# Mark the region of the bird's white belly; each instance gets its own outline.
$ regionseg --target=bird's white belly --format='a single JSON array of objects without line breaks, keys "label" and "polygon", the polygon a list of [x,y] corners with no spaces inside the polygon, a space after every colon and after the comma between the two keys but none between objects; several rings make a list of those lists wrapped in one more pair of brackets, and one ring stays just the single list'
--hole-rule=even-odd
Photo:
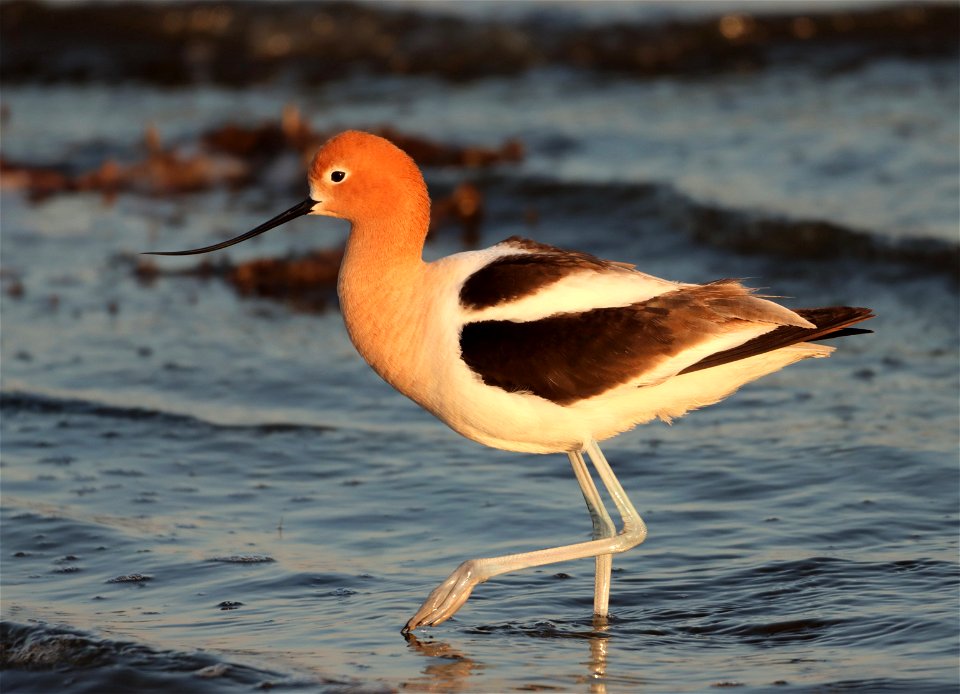
[{"label": "bird's white belly", "polygon": [[521,452],[548,453],[579,449],[592,437],[587,420],[571,408],[566,408],[543,398],[527,393],[511,393],[494,386],[486,385],[463,365],[464,374],[457,378],[434,407],[428,406],[429,410],[463,436],[495,448]]}]

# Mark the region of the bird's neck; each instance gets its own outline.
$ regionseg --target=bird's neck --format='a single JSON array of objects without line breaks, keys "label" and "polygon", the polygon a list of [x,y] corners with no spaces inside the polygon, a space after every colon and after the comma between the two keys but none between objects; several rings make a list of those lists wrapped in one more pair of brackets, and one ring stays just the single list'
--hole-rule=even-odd
[{"label": "bird's neck", "polygon": [[341,309],[348,333],[357,350],[378,374],[401,391],[409,394],[412,384],[407,384],[404,379],[409,377],[409,365],[416,360],[418,347],[417,335],[422,333],[423,311],[419,310],[418,294],[426,268],[422,255],[428,220],[412,217],[405,224],[354,224],[349,237],[339,275],[338,288]]}]

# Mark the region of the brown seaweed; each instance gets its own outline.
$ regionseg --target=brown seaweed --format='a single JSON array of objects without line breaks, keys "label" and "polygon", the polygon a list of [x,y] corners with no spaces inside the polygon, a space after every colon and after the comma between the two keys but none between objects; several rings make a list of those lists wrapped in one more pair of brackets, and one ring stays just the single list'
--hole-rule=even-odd
[{"label": "brown seaweed", "polygon": [[[192,154],[182,154],[179,147],[163,147],[158,130],[153,125],[146,127],[144,139],[145,156],[127,164],[108,157],[96,168],[72,174],[66,164],[55,166],[10,161],[0,157],[0,187],[24,190],[32,200],[37,200],[61,193],[96,191],[110,199],[120,191],[162,196],[204,191],[220,187],[235,189],[256,183],[270,161],[286,153],[294,152],[306,159],[337,131],[315,131],[295,106],[287,104],[280,119],[249,126],[228,123],[201,134],[198,144],[186,147]],[[403,132],[388,125],[371,129],[392,140],[411,154],[421,165],[475,168],[522,161],[525,150],[519,141],[508,139],[498,147],[450,144]],[[457,206],[459,218],[466,224],[475,224],[462,209],[468,204],[465,199]]]}]

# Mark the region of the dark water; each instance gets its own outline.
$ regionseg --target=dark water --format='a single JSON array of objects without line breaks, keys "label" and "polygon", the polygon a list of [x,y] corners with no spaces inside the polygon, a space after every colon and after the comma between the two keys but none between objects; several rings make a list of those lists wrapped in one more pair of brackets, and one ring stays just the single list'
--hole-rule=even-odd
[{"label": "dark water", "polygon": [[[19,160],[88,162],[137,150],[145,122],[154,121],[169,141],[186,143],[228,119],[257,123],[294,101],[318,128],[383,124],[452,141],[491,143],[518,136],[528,148],[522,167],[426,172],[436,191],[471,179],[486,195],[483,245],[516,233],[635,263],[653,274],[690,281],[740,276],[798,307],[840,303],[873,307],[875,334],[845,340],[831,359],[798,364],[672,426],[649,425],[609,441],[603,449],[651,529],[647,542],[615,560],[610,625],[592,624],[592,561],[573,562],[502,577],[480,587],[452,621],[404,640],[398,631],[429,591],[461,560],[586,540],[591,526],[566,458],[496,452],[463,440],[380,382],[352,350],[336,311],[306,314],[266,300],[242,299],[218,279],[166,276],[146,284],[135,277],[128,257],[145,249],[194,246],[247,228],[299,200],[297,161],[280,162],[265,186],[174,197],[62,195],[34,204],[16,189],[2,192],[2,596],[3,691],[244,691],[275,686],[282,691],[700,691],[729,686],[745,691],[956,691],[960,655],[957,265],[957,62],[928,58],[880,58],[830,76],[798,63],[747,75],[643,80],[552,67],[454,85],[428,77],[355,76],[318,87],[275,83],[244,89],[88,84],[4,86],[4,156]],[[338,244],[347,230],[336,221],[308,219],[229,252],[241,259]],[[453,232],[427,248],[432,258],[463,248]]]}]

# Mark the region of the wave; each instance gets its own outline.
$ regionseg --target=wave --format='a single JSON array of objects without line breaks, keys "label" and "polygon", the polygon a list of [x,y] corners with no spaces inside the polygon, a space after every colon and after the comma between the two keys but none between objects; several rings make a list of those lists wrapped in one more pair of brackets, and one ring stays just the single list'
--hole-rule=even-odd
[{"label": "wave", "polygon": [[559,200],[564,216],[595,214],[597,210],[613,211],[635,230],[637,218],[649,219],[655,231],[679,232],[701,244],[742,254],[786,258],[792,261],[860,261],[874,265],[886,265],[956,278],[960,275],[960,244],[933,238],[896,239],[845,226],[828,220],[799,219],[753,210],[736,209],[693,199],[669,184],[589,183],[569,183],[546,179],[515,179],[505,185],[508,190],[490,195],[489,199],[511,193],[534,205],[542,201],[544,209],[557,208]]},{"label": "wave", "polygon": [[[295,422],[219,422],[195,415],[178,413],[157,409],[120,404],[110,404],[93,400],[44,394],[16,389],[0,391],[0,411],[6,414],[20,412],[55,415],[83,415],[115,419],[153,422],[171,429],[243,430],[258,434],[294,433],[301,431],[324,432],[334,430],[332,426]],[[221,411],[226,408],[215,408]]]},{"label": "wave", "polygon": [[[3,671],[4,689],[10,691],[58,691],[63,689],[66,671],[75,673],[69,686],[71,692],[140,691],[179,691],[206,692],[269,689],[275,686],[287,688],[306,682],[295,683],[285,674],[222,660],[206,652],[183,652],[155,649],[140,643],[109,640],[72,628],[42,624],[23,624],[4,620],[0,625],[0,667]],[[332,683],[312,682],[313,686]]]}]

